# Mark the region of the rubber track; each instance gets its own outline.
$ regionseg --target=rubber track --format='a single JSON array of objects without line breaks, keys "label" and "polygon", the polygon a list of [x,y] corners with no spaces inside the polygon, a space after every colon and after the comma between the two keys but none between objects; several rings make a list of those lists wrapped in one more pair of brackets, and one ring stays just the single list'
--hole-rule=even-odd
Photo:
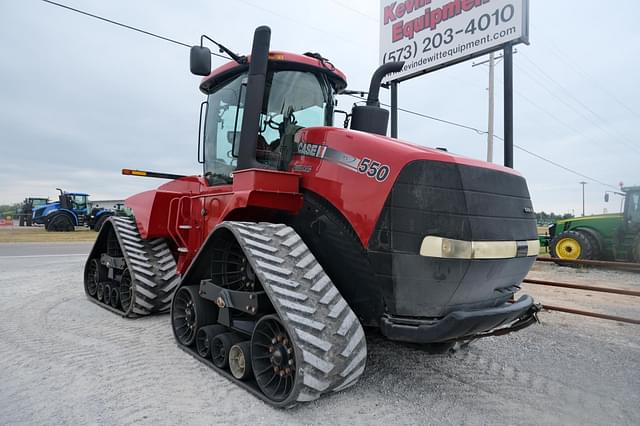
[{"label": "rubber track", "polygon": [[229,229],[235,236],[296,346],[298,393],[292,392],[291,397],[300,402],[315,400],[323,394],[342,390],[355,384],[365,369],[367,353],[365,336],[361,324],[306,245],[292,227],[281,224],[232,222],[224,222],[218,226]]},{"label": "rubber track", "polygon": [[[91,298],[95,302],[104,307],[128,317],[136,317],[159,313],[166,313],[170,310],[173,293],[180,281],[180,277],[177,273],[175,259],[164,238],[142,240],[134,220],[123,217],[112,216],[106,220],[111,223],[119,243],[132,279],[133,296],[132,305],[128,312],[123,312]],[[110,227],[105,223],[100,232],[108,232]],[[92,253],[91,258],[95,257],[99,258],[99,254]]]}]

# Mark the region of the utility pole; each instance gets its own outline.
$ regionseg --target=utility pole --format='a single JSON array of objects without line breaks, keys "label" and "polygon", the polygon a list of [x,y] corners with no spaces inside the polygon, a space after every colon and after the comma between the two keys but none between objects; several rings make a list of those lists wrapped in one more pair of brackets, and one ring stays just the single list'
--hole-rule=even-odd
[{"label": "utility pole", "polygon": [[580,181],[582,182],[578,182],[582,185],[582,215],[584,218],[585,214],[585,185],[588,183],[584,181]]},{"label": "utility pole", "polygon": [[495,135],[494,130],[495,102],[495,66],[501,59],[505,59],[505,135],[505,165],[509,167],[513,167],[513,123],[513,93],[512,68],[513,70],[512,55],[518,52],[512,49],[510,45],[508,50],[508,52],[506,47],[502,55],[496,57],[494,52],[490,53],[489,59],[476,63],[472,63],[472,67],[489,64],[488,105],[487,148],[487,162],[493,162],[494,142]]},{"label": "utility pole", "polygon": [[488,88],[489,94],[488,117],[487,146],[487,162],[493,162],[493,150],[494,128],[494,83],[495,61],[495,56],[493,52],[489,55],[489,84]]}]

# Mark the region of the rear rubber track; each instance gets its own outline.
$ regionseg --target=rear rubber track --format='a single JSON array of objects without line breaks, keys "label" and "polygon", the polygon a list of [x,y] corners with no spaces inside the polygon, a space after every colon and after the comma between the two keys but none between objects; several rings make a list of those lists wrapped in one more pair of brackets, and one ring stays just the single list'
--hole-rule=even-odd
[{"label": "rear rubber track", "polygon": [[[153,314],[166,313],[170,311],[172,296],[180,281],[180,277],[177,273],[174,256],[164,238],[158,238],[147,240],[142,239],[133,219],[122,217],[113,216],[108,218],[100,230],[98,240],[104,233],[114,231],[131,277],[132,297],[129,309],[123,311],[101,302],[91,296],[87,295],[91,301],[115,313],[131,318]],[[94,258],[100,259],[100,255],[94,247],[88,261]]]}]

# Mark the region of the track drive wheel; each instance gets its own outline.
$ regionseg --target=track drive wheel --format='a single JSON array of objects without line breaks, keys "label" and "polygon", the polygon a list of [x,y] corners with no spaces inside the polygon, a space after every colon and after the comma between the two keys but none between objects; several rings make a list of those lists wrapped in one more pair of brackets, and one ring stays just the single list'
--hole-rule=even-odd
[{"label": "track drive wheel", "polygon": [[251,340],[251,361],[256,380],[260,389],[267,398],[276,402],[281,402],[288,398],[294,389],[298,387],[296,381],[296,353],[293,342],[277,315],[268,315],[261,318],[256,325]]},{"label": "track drive wheel", "polygon": [[197,330],[201,327],[214,323],[217,317],[217,307],[201,298],[199,294],[199,285],[181,287],[176,293],[173,298],[171,313],[171,319],[173,331],[180,344],[187,346],[192,345],[196,339]]},{"label": "track drive wheel", "polygon": [[586,236],[585,233],[578,231],[565,231],[554,237],[550,244],[550,248],[551,256],[556,258],[573,260],[578,259],[594,259],[594,256],[596,248],[591,239]]}]

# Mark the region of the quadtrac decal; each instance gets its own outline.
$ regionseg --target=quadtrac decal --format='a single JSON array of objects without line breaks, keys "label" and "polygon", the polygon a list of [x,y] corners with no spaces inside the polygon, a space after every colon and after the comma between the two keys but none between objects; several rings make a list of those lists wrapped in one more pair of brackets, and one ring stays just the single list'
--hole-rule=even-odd
[{"label": "quadtrac decal", "polygon": [[362,174],[379,182],[385,181],[390,174],[391,170],[390,166],[369,158],[365,157],[361,159],[340,151],[322,145],[300,142],[296,144],[296,155],[312,157],[332,162],[357,173]]}]

